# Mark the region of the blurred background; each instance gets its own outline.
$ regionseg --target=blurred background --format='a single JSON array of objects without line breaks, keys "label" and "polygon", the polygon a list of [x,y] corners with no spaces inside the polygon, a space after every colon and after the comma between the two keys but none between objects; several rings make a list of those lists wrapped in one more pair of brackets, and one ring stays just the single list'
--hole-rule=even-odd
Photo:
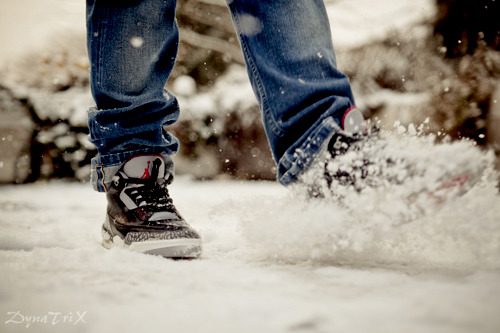
[{"label": "blurred background", "polygon": [[[500,156],[500,8],[496,0],[326,0],[339,66],[350,77],[358,105],[368,118],[391,130],[396,122],[405,126],[413,124],[424,133],[434,133],[440,138],[447,136],[452,139],[469,138]],[[89,164],[96,151],[87,139],[86,112],[93,103],[89,90],[89,64],[86,53],[85,30],[85,2],[81,0],[0,0],[0,183],[24,183],[44,179],[61,178],[88,181],[90,169]],[[243,179],[274,179],[276,173],[261,121],[259,110],[247,79],[241,53],[224,0],[179,0],[177,12],[181,41],[177,64],[166,87],[178,97],[181,108],[181,119],[168,129],[178,137],[181,143],[180,153],[175,156],[177,173],[188,174],[201,179],[224,177]]]}]

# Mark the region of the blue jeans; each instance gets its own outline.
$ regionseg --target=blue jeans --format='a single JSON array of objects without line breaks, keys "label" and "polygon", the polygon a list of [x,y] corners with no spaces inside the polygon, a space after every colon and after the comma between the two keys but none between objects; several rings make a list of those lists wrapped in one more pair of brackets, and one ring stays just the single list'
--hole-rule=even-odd
[{"label": "blue jeans", "polygon": [[[262,112],[263,121],[273,155],[278,165],[278,180],[285,185],[295,182],[297,178],[310,164],[323,145],[340,127],[342,115],[355,104],[348,78],[338,70],[326,11],[322,0],[228,0],[228,5],[243,52],[250,81]],[[178,44],[178,31],[175,19],[176,0],[87,0],[87,23],[88,47],[91,66],[91,88],[96,104],[89,112],[90,141],[98,148],[98,156],[92,160],[92,182],[96,190],[105,191],[116,171],[126,160],[136,155],[157,153],[163,155],[166,162],[178,149],[178,140],[163,129],[178,119],[179,109],[176,97],[163,89],[174,65]]]}]

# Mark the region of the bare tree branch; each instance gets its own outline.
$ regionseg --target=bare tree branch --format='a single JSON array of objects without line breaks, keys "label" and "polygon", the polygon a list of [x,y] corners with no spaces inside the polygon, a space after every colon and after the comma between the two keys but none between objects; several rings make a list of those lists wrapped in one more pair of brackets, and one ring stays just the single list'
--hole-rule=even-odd
[{"label": "bare tree branch", "polygon": [[219,52],[229,57],[240,64],[244,64],[243,56],[240,48],[232,43],[226,41],[212,36],[199,34],[189,29],[183,28],[179,28],[181,41],[189,44],[195,47],[208,49],[214,51]]}]

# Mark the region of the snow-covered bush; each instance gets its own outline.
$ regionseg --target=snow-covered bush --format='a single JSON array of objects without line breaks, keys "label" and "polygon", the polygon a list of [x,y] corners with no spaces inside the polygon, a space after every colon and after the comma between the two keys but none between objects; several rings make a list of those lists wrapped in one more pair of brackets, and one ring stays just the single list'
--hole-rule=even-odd
[{"label": "snow-covered bush", "polygon": [[453,138],[469,137],[482,145],[491,147],[498,150],[497,143],[493,141],[500,130],[488,124],[488,120],[496,102],[493,95],[500,85],[500,52],[488,47],[483,43],[471,54],[455,59],[446,58],[446,49],[440,43],[440,39],[432,35],[431,26],[429,24],[406,31],[395,32],[383,41],[339,53],[339,63],[343,64],[345,72],[350,76],[358,104],[365,111],[367,116],[379,119],[382,124],[389,128],[396,120],[406,125],[413,123],[419,124],[429,119],[426,123],[426,131],[445,133]]}]

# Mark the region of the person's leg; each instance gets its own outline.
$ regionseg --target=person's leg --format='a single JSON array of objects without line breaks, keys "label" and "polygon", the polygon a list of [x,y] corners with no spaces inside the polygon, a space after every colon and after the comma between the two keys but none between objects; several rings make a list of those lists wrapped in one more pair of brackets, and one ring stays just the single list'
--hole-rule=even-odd
[{"label": "person's leg", "polygon": [[348,78],[338,70],[331,38],[330,26],[325,8],[322,0],[227,0],[244,55],[250,80],[262,111],[266,130],[274,157],[278,165],[278,180],[285,185],[295,182],[297,178],[310,164],[313,159],[335,132],[342,127],[342,119],[346,111],[354,107],[354,100]]},{"label": "person's leg", "polygon": [[178,43],[178,31],[175,19],[175,0],[87,0],[88,47],[91,66],[91,88],[96,104],[89,112],[90,141],[97,146],[99,155],[92,162],[92,183],[97,191],[105,191],[108,203],[105,221],[102,228],[103,247],[122,246],[135,251],[169,257],[195,257],[201,254],[202,243],[199,234],[186,223],[173,204],[166,187],[173,178],[173,163],[169,156],[177,151],[178,141],[162,128],[176,121],[179,113],[176,99],[163,89],[174,64]]},{"label": "person's leg", "polygon": [[90,109],[88,121],[90,133],[90,141],[97,147],[99,155],[92,160],[92,181],[96,190],[105,191],[114,175],[122,164],[131,157],[143,154],[162,154],[167,162],[169,171],[173,167],[168,156],[178,150],[178,141],[163,129],[163,125],[171,124],[177,120],[179,111],[176,98],[163,89],[174,65],[178,44],[178,30],[175,19],[176,0],[87,0],[87,31],[88,49],[91,67],[91,90],[97,106]]}]

